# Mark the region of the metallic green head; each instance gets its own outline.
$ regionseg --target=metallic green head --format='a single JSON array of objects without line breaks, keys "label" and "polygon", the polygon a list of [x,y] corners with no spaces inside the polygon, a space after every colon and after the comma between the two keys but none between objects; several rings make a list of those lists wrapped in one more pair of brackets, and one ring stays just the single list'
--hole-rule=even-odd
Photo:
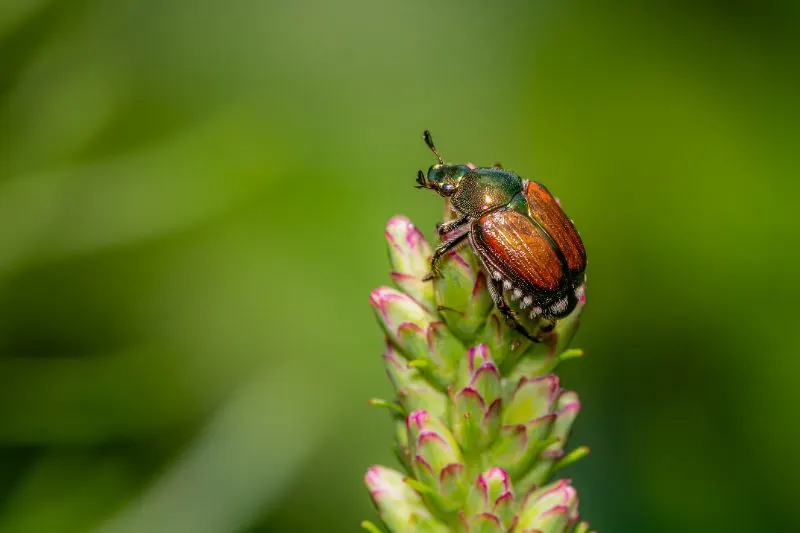
[{"label": "metallic green head", "polygon": [[423,134],[424,141],[436,157],[438,162],[428,169],[427,176],[420,170],[417,177],[418,188],[428,188],[433,190],[445,198],[453,195],[457,191],[463,177],[473,169],[465,165],[453,165],[445,164],[440,154],[434,144],[429,131],[425,130]]},{"label": "metallic green head", "polygon": [[455,165],[445,164],[433,142],[430,133],[426,130],[423,135],[423,139],[437,159],[437,163],[429,168],[427,176],[420,170],[417,177],[418,188],[434,189],[440,196],[450,198],[450,206],[460,214],[475,217],[510,203],[523,190],[523,180],[516,174],[497,168],[480,168],[470,165]]}]

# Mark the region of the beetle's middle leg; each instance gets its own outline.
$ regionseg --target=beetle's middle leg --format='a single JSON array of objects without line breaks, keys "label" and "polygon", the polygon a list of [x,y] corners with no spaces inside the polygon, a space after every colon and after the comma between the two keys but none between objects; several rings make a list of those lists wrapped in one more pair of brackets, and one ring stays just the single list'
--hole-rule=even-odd
[{"label": "beetle's middle leg", "polygon": [[423,279],[424,282],[440,276],[440,272],[437,266],[438,262],[442,256],[462,243],[469,235],[470,231],[466,230],[445,241],[438,247],[434,250],[430,263],[430,271]]}]

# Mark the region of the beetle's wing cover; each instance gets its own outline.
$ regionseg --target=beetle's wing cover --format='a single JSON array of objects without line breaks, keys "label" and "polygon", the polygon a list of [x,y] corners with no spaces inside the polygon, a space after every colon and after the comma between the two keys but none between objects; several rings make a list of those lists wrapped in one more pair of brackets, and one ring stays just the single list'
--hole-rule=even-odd
[{"label": "beetle's wing cover", "polygon": [[576,229],[549,191],[542,184],[529,180],[525,190],[526,199],[529,205],[531,217],[535,219],[547,232],[562,252],[567,262],[568,267],[572,273],[579,273],[585,271],[586,255],[582,241]]},{"label": "beetle's wing cover", "polygon": [[510,267],[518,277],[529,283],[538,290],[553,291],[557,290],[562,282],[563,276],[560,260],[550,241],[540,228],[524,215],[516,211],[509,209],[491,212],[479,218],[473,226],[472,235],[481,249],[489,254],[490,261],[504,270]]}]

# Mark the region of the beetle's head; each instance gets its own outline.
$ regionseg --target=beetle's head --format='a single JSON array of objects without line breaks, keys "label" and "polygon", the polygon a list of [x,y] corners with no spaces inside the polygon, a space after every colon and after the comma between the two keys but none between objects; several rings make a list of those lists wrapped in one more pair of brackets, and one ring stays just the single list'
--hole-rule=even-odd
[{"label": "beetle's head", "polygon": [[464,175],[470,171],[470,167],[463,165],[453,165],[445,164],[440,154],[434,144],[429,131],[425,130],[423,134],[423,139],[437,159],[437,163],[428,168],[427,176],[421,169],[418,173],[416,182],[418,183],[417,188],[428,188],[434,190],[443,197],[448,197],[455,193]]}]

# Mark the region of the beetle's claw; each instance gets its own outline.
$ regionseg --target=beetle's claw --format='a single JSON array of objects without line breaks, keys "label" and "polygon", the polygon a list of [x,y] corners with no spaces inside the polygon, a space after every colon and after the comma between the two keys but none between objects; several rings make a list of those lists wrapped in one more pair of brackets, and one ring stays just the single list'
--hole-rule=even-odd
[{"label": "beetle's claw", "polygon": [[422,279],[423,282],[432,280],[441,277],[441,273],[438,268],[434,267],[431,268],[431,269]]}]

